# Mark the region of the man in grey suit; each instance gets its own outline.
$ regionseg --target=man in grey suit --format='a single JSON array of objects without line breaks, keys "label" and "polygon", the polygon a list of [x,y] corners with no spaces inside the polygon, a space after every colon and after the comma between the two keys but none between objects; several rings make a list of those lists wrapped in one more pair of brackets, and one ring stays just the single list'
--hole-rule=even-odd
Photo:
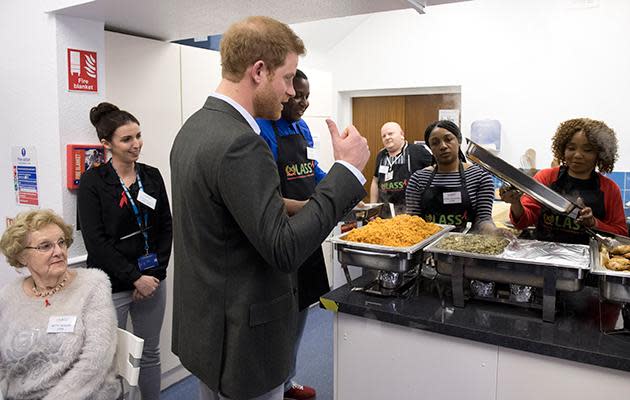
[{"label": "man in grey suit", "polygon": [[297,315],[297,291],[294,275],[298,266],[318,247],[335,225],[364,195],[362,170],[369,156],[367,142],[352,125],[340,135],[334,122],[328,121],[336,161],[309,201],[296,215],[289,217],[282,199],[276,163],[253,118],[279,119],[283,103],[295,94],[292,84],[299,56],[304,53],[303,43],[287,25],[266,17],[252,17],[231,26],[223,37],[221,45],[222,81],[203,107],[188,119],[176,137],[170,157],[172,175],[174,251],[173,350],[179,357],[182,364],[202,381],[206,395],[236,400],[255,399],[282,399],[283,386],[291,367]]}]

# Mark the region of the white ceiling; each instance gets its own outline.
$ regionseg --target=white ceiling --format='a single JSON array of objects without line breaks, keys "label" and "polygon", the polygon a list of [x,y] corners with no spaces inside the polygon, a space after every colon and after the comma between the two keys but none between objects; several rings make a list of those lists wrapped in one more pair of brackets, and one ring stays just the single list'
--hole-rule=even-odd
[{"label": "white ceiling", "polygon": [[[411,8],[409,1],[405,0],[96,0],[77,4],[76,0],[66,0],[59,3],[71,5],[51,10],[55,13],[93,20],[104,21],[107,29],[167,41],[202,37],[221,33],[232,23],[250,15],[268,15],[289,24],[340,17]],[[427,6],[467,0],[426,0]]]}]

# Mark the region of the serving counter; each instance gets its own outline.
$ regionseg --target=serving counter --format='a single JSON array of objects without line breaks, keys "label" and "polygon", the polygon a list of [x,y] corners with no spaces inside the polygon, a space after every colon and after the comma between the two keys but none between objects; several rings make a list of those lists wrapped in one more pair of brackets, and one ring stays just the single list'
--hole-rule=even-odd
[{"label": "serving counter", "polygon": [[[540,311],[506,305],[470,300],[464,308],[455,308],[447,295],[441,299],[427,287],[405,298],[373,296],[352,290],[346,284],[323,296],[320,305],[335,313],[334,329],[335,400],[364,399],[491,399],[495,400],[538,399],[557,399],[628,398],[630,393],[630,335],[607,335],[600,332],[600,302],[596,289],[588,287],[574,293],[559,293],[556,320],[554,324],[541,321]],[[620,319],[620,305],[603,303],[602,313],[607,320]],[[364,276],[356,279],[354,283],[360,286],[374,277]]]}]

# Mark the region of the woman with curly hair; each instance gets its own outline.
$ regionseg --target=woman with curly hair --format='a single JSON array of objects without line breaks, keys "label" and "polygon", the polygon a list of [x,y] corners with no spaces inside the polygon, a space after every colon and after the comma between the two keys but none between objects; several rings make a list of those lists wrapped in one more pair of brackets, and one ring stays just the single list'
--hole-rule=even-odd
[{"label": "woman with curly hair", "polygon": [[516,191],[508,191],[501,194],[502,199],[511,204],[510,218],[515,227],[522,229],[536,224],[536,239],[568,243],[588,243],[589,237],[584,231],[584,227],[591,228],[616,234],[627,235],[627,229],[620,190],[614,181],[601,174],[611,172],[618,157],[616,133],[603,122],[585,118],[579,118],[566,121],[560,124],[552,140],[552,149],[554,157],[560,162],[560,166],[539,171],[534,178],[583,208],[579,211],[577,220],[555,212],[546,208],[529,196],[525,195],[521,197]]}]

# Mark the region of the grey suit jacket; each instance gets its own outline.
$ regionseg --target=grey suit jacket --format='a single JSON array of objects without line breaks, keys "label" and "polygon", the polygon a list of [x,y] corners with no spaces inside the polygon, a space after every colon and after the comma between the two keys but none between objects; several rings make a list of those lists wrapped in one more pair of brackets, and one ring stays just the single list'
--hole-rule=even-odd
[{"label": "grey suit jacket", "polygon": [[266,143],[250,127],[240,113],[227,103],[217,98],[209,97],[204,106],[187,120],[175,139],[170,157],[172,181],[174,250],[173,350],[180,358],[183,365],[212,389],[236,400],[252,398],[281,385],[288,377],[294,344],[297,312],[297,292],[293,275],[299,265],[318,247],[335,225],[365,194],[363,187],[346,167],[335,164],[305,207],[295,216],[288,218],[282,201],[276,163]]}]

